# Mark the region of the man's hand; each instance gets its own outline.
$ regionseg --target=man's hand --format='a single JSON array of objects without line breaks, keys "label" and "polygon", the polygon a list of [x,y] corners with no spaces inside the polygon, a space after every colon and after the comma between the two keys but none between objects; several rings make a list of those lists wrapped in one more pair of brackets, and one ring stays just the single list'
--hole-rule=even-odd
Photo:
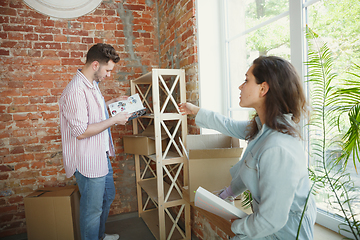
[{"label": "man's hand", "polygon": [[112,117],[115,122],[115,124],[124,125],[125,125],[128,120],[128,118],[132,115],[126,112],[121,112]]},{"label": "man's hand", "polygon": [[131,115],[131,114],[125,112],[121,112],[114,116],[103,121],[96,123],[88,125],[88,126],[85,132],[76,138],[79,140],[96,135],[97,134],[116,124],[123,125],[125,125]]}]

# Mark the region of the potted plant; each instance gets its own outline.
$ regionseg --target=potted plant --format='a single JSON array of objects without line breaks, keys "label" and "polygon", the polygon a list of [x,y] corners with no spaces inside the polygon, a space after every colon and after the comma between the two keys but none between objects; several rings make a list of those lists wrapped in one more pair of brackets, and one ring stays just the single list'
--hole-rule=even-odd
[{"label": "potted plant", "polygon": [[[307,27],[307,37],[309,46],[308,61],[305,63],[308,68],[308,76],[310,88],[312,112],[310,121],[308,127],[310,134],[310,148],[309,150],[312,164],[308,171],[313,184],[310,192],[319,197],[321,196],[327,199],[329,204],[344,221],[339,227],[339,234],[347,232],[356,239],[360,239],[360,223],[358,219],[360,212],[354,212],[353,205],[356,201],[357,189],[354,185],[346,168],[347,162],[352,152],[354,161],[360,161],[359,156],[359,101],[354,101],[354,85],[357,85],[357,96],[360,100],[359,82],[351,80],[352,85],[345,84],[346,88],[336,88],[337,74],[333,72],[333,60],[332,53],[326,43],[322,43],[318,35]],[[342,134],[344,121],[342,117],[344,112],[348,112],[351,123],[345,134]],[[304,211],[307,208],[305,203]],[[355,74],[353,76],[359,76]]]}]

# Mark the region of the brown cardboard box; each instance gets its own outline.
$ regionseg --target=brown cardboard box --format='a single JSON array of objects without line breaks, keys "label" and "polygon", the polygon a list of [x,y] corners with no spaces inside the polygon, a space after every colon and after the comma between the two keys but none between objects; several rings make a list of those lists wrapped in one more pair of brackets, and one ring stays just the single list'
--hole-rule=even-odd
[{"label": "brown cardboard box", "polygon": [[219,134],[211,134],[207,135],[187,135],[187,149],[189,152],[189,196],[190,202],[194,202],[195,192],[199,186],[200,186],[211,192],[220,190],[229,185],[231,181],[230,168],[239,161],[242,153],[242,149],[239,144],[239,139],[234,138]]},{"label": "brown cardboard box", "polygon": [[80,194],[77,186],[68,186],[66,187],[59,187],[39,189],[24,198],[26,223],[27,227],[27,234],[28,240],[81,240],[79,222],[79,206]]},{"label": "brown cardboard box", "polygon": [[[124,152],[127,153],[131,154],[148,155],[154,154],[156,152],[155,143],[155,139],[154,126],[150,125],[141,133],[140,134],[124,136],[123,138],[124,144]],[[162,151],[166,150],[167,142],[167,135],[163,130],[162,133],[163,133],[161,137],[162,141]]]}]

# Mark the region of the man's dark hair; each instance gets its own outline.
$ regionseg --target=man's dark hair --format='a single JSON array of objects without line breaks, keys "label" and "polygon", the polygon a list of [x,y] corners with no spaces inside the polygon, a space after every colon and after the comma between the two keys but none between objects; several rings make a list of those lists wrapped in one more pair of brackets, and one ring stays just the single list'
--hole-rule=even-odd
[{"label": "man's dark hair", "polygon": [[98,43],[98,44],[92,46],[89,50],[86,57],[86,64],[91,63],[95,61],[97,61],[101,64],[103,64],[108,63],[110,59],[111,60],[115,63],[117,63],[120,59],[119,55],[116,52],[116,51],[111,45],[102,43]]}]

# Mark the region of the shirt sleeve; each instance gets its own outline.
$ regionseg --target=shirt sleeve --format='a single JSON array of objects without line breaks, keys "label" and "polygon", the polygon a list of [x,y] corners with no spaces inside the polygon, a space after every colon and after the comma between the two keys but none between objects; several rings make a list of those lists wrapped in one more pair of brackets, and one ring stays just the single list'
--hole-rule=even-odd
[{"label": "shirt sleeve", "polygon": [[83,91],[77,89],[68,93],[64,98],[62,102],[62,109],[64,118],[67,120],[68,125],[71,130],[71,134],[75,137],[79,136],[85,132],[88,126],[89,121],[88,116],[88,108],[86,99],[85,94]]},{"label": "shirt sleeve", "polygon": [[298,167],[294,158],[287,150],[280,146],[270,148],[264,151],[259,160],[259,180],[260,198],[256,203],[257,207],[252,214],[243,219],[239,219],[233,222],[231,229],[235,234],[245,235],[252,238],[258,238],[273,234],[283,228],[287,222],[291,206],[294,200],[296,190],[300,181],[300,177],[297,171]]},{"label": "shirt sleeve", "polygon": [[198,126],[210,129],[216,130],[225,135],[233,137],[240,139],[245,139],[246,135],[246,129],[249,122],[247,121],[237,121],[227,117],[215,112],[201,108],[200,109],[195,119],[195,122]]}]

